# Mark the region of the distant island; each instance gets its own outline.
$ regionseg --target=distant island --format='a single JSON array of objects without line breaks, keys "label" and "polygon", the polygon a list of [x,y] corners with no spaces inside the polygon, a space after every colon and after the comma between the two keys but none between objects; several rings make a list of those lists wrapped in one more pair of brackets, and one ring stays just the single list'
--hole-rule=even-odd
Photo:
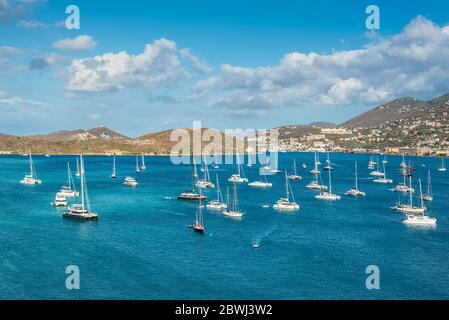
[{"label": "distant island", "polygon": [[[449,93],[429,101],[423,101],[409,97],[400,98],[374,108],[339,125],[325,122],[317,122],[304,125],[290,125],[278,127],[279,137],[278,145],[267,145],[266,139],[253,137],[246,138],[247,142],[252,139],[257,140],[259,146],[267,149],[290,152],[307,151],[376,152],[417,155],[438,155],[445,156],[449,155]],[[147,134],[133,139],[103,126],[95,128],[86,130],[59,131],[47,134],[24,136],[16,136],[0,133],[0,154],[17,154],[26,153],[30,148],[33,153],[50,154],[130,154],[168,155],[176,142],[170,141],[171,130]],[[187,129],[191,135],[193,129]]]}]

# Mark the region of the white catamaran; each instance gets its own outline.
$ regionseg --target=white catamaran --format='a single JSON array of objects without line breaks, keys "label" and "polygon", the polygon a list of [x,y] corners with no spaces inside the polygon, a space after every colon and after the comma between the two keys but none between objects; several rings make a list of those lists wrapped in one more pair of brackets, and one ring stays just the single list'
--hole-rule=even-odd
[{"label": "white catamaran", "polygon": [[321,192],[317,195],[314,197],[319,200],[333,201],[340,200],[341,198],[341,196],[336,194],[333,194],[332,191],[332,185],[331,174],[331,170],[328,171],[329,185],[329,192]]},{"label": "white catamaran", "polygon": [[142,153],[141,158],[142,163],[141,168],[142,170],[146,170],[145,159],[144,153]]},{"label": "white catamaran", "polygon": [[221,211],[227,208],[227,204],[223,202],[223,198],[219,182],[218,177],[216,174],[217,197],[217,199],[215,200],[210,201],[206,206],[207,209],[212,210],[217,210]]},{"label": "white catamaran", "polygon": [[294,157],[293,164],[293,173],[287,177],[291,180],[300,180],[303,178],[297,174],[296,161]]},{"label": "white catamaran", "polygon": [[69,162],[67,162],[67,170],[68,178],[67,185],[61,187],[61,190],[57,193],[67,198],[71,197],[75,197],[79,196],[79,192],[77,192],[73,177],[71,171]]},{"label": "white catamaran", "polygon": [[78,156],[76,159],[76,171],[75,175],[76,177],[80,177],[80,170]]},{"label": "white catamaran", "polygon": [[355,188],[353,188],[346,192],[346,195],[354,196],[356,197],[361,196],[365,196],[365,192],[360,191],[358,187],[358,175],[357,160],[355,163]]},{"label": "white catamaran", "polygon": [[319,169],[318,170],[319,162],[317,158],[317,152],[315,152],[314,155],[314,169],[311,170],[310,173],[315,174],[319,174],[321,173]]},{"label": "white catamaran", "polygon": [[260,175],[263,176],[263,182],[261,178],[259,181],[254,181],[248,184],[248,186],[262,188],[270,188],[272,187],[272,183],[268,182],[265,174],[266,173]]},{"label": "white catamaran", "polygon": [[29,170],[30,170],[29,174],[25,175],[24,179],[23,179],[19,182],[25,185],[35,185],[40,184],[43,182],[41,180],[37,178],[36,170],[35,169],[32,158],[31,151],[29,153]]},{"label": "white catamaran", "polygon": [[387,177],[386,173],[385,162],[383,165],[383,169],[382,176],[381,176],[378,178],[373,180],[373,182],[378,183],[385,184],[389,184],[393,183],[393,180],[388,178]]},{"label": "white catamaran", "polygon": [[136,173],[140,173],[141,172],[140,170],[139,163],[139,159],[137,155],[136,157]]},{"label": "white catamaran", "polygon": [[215,186],[211,181],[208,166],[205,157],[203,157],[202,168],[203,175],[203,179],[199,180],[196,181],[196,186],[199,188],[208,188],[212,189],[216,187]]},{"label": "white catamaran", "polygon": [[429,217],[425,215],[425,208],[424,201],[422,195],[422,191],[421,180],[419,180],[420,198],[420,205],[419,209],[422,209],[415,212],[406,212],[406,218],[402,222],[408,225],[429,226],[435,226],[437,221],[436,218]]},{"label": "white catamaran", "polygon": [[431,173],[429,169],[428,172],[427,186],[427,190],[426,194],[423,194],[422,197],[423,200],[428,202],[433,201],[433,196],[431,182]]},{"label": "white catamaran", "polygon": [[[285,177],[285,191],[286,193],[284,198],[280,198],[273,206],[274,209],[282,211],[292,211],[299,210],[300,206],[296,203],[294,197],[293,192],[289,183],[288,177],[286,172]],[[290,198],[290,194],[291,196],[291,201]]]},{"label": "white catamaran", "polygon": [[237,153],[236,159],[237,163],[237,168],[238,172],[236,173],[231,175],[231,176],[228,180],[228,182],[245,183],[249,182],[245,175],[243,168],[241,166],[239,158],[239,154]]},{"label": "white catamaran", "polygon": [[[402,203],[398,200],[397,204],[391,209],[401,212],[409,214],[424,214],[426,208],[421,198],[421,206],[418,207],[413,205],[413,193],[409,193],[409,203],[407,204]],[[412,178],[410,174],[409,179],[409,183],[411,189],[412,186]],[[420,197],[422,197],[422,191],[421,189]],[[420,184],[420,179],[419,182]]]},{"label": "white catamaran", "polygon": [[84,161],[82,155],[80,157],[80,167],[81,189],[81,204],[74,204],[68,208],[68,212],[64,213],[63,217],[67,219],[83,221],[90,220],[98,220],[98,214],[92,211],[90,205],[85,174]]}]

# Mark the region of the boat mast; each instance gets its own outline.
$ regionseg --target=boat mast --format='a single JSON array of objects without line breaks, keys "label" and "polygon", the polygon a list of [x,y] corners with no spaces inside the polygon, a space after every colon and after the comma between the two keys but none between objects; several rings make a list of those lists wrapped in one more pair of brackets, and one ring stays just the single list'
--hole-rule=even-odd
[{"label": "boat mast", "polygon": [[432,196],[431,182],[431,178],[430,169],[428,171],[428,179],[427,194],[430,196]]},{"label": "boat mast", "polygon": [[84,163],[82,155],[80,155],[81,169],[80,175],[81,181],[81,198],[82,212],[84,213],[85,208],[85,204],[84,183]]},{"label": "boat mast", "polygon": [[289,200],[289,192],[288,183],[288,179],[287,172],[285,172],[285,182],[286,194],[286,198],[288,202]]},{"label": "boat mast", "polygon": [[329,178],[329,193],[332,194],[332,187],[331,174],[331,170],[328,170]]},{"label": "boat mast", "polygon": [[[420,200],[421,208],[422,209],[424,209],[424,201],[422,195],[422,190],[421,179],[418,180],[420,192],[420,196],[421,202]],[[423,214],[424,216],[424,211]]]},{"label": "boat mast", "polygon": [[293,168],[294,173],[295,177],[297,174],[296,165],[296,161],[294,157]]},{"label": "boat mast", "polygon": [[238,200],[237,195],[236,182],[234,179],[234,197],[233,210],[234,212],[238,212]]},{"label": "boat mast", "polygon": [[113,159],[113,169],[112,176],[116,176],[116,159],[114,154]]},{"label": "boat mast", "polygon": [[357,164],[357,160],[355,163],[355,188],[357,192],[358,190],[358,179]]},{"label": "boat mast", "polygon": [[410,206],[413,207],[413,199],[412,184],[412,178],[410,174],[409,179],[409,189],[410,187],[409,194],[410,194],[409,198]]},{"label": "boat mast", "polygon": [[29,159],[30,171],[30,175],[32,178],[36,178],[34,176],[33,164],[32,161],[31,150],[29,150]]}]

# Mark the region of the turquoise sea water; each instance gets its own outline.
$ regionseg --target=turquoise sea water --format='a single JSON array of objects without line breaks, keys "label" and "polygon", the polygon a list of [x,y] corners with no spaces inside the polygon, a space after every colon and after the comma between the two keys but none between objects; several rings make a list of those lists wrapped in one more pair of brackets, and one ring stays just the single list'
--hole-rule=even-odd
[{"label": "turquoise sea water", "polygon": [[[304,188],[312,177],[309,173],[314,157],[308,153],[280,154],[280,168],[290,170],[294,156],[303,181],[290,181],[301,210],[292,214],[276,212],[270,207],[284,193],[283,174],[267,177],[274,187],[266,191],[239,184],[238,190],[241,207],[246,214],[241,222],[204,209],[206,231],[204,235],[196,234],[187,226],[193,222],[196,204],[176,200],[176,196],[190,185],[190,166],[173,166],[168,157],[146,157],[147,170],[136,177],[140,185],[135,189],[123,186],[123,177],[134,174],[135,157],[117,157],[117,180],[110,179],[112,157],[85,156],[85,163],[92,208],[100,214],[100,221],[83,223],[65,220],[60,216],[64,210],[50,206],[56,192],[66,180],[66,161],[75,166],[75,156],[33,157],[38,175],[44,184],[36,186],[24,186],[19,183],[28,168],[27,158],[20,156],[0,156],[0,298],[5,299],[329,299],[449,299],[449,173],[436,172],[441,160],[429,158],[408,158],[418,168],[414,178],[426,180],[428,168],[432,170],[434,202],[429,205],[429,214],[439,219],[436,229],[410,228],[401,223],[404,216],[389,209],[397,200],[398,194],[387,190],[394,185],[379,185],[372,182],[367,169],[368,155],[332,154],[334,165],[333,179],[334,191],[341,194],[354,185],[353,170],[355,159],[359,164],[360,189],[368,193],[365,198],[356,199],[343,196],[340,202],[328,203],[314,199],[315,192]],[[81,290],[67,290],[65,268],[69,265],[79,265],[81,277]],[[369,291],[365,287],[367,265],[379,265],[381,289]],[[217,173],[224,191],[228,177],[236,169],[231,165],[223,165],[218,169],[210,169],[212,179]],[[402,158],[390,156],[387,174],[397,182],[400,178],[396,171]],[[250,181],[258,178],[257,166],[245,169]],[[256,241],[261,245],[256,251],[251,247]],[[207,191],[211,199],[215,197],[215,191]],[[307,171],[300,166],[307,162]],[[263,208],[261,204],[269,204],[270,208]]]}]

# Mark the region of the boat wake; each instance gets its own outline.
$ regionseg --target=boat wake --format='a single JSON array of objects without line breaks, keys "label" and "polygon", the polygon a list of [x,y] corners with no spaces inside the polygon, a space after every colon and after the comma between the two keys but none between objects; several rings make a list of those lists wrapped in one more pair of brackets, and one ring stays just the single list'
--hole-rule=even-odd
[{"label": "boat wake", "polygon": [[270,235],[277,229],[277,225],[274,225],[269,229],[265,231],[265,232],[253,239],[252,243],[252,247],[255,249],[259,248],[263,240],[267,238]]}]

